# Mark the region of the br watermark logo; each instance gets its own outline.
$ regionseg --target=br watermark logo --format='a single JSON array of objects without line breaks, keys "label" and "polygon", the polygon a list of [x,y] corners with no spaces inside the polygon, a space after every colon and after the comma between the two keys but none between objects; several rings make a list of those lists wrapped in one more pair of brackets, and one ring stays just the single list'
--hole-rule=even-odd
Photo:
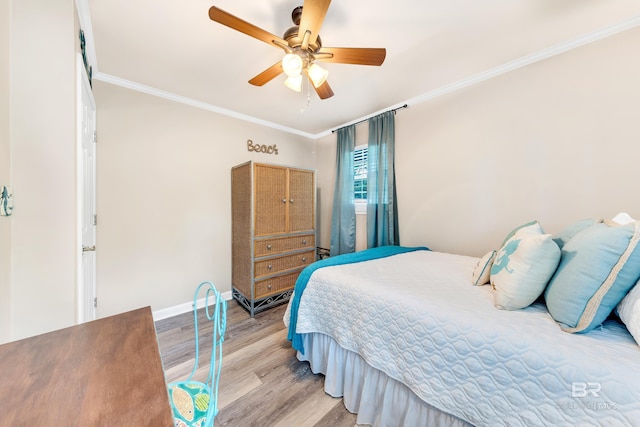
[{"label": "br watermark logo", "polygon": [[571,397],[576,398],[594,397],[596,398],[600,397],[599,394],[602,388],[601,383],[597,382],[572,382],[571,387]]},{"label": "br watermark logo", "polygon": [[615,403],[603,401],[601,397],[602,385],[600,382],[571,382],[571,397],[575,399],[571,401],[556,402],[558,406],[566,410],[586,409],[594,411],[609,410],[617,410],[617,404]]}]

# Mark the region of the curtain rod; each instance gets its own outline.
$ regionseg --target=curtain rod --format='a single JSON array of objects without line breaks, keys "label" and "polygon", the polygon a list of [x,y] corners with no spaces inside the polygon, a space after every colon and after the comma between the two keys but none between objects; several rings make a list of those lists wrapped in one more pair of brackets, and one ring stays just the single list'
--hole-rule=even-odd
[{"label": "curtain rod", "polygon": [[[354,123],[352,123],[346,126],[344,126],[340,128],[332,130],[332,133],[334,133],[338,130],[344,127],[350,126],[352,125],[356,125],[365,121],[369,120],[372,117],[369,117],[369,118],[358,121]],[[400,109],[407,108],[408,106],[408,104],[404,104],[404,105],[391,109],[385,112],[395,112]],[[379,113],[381,114],[385,113],[383,112],[384,113]],[[380,114],[375,115],[377,116],[378,115]],[[371,116],[374,117],[376,117],[375,116]]]}]

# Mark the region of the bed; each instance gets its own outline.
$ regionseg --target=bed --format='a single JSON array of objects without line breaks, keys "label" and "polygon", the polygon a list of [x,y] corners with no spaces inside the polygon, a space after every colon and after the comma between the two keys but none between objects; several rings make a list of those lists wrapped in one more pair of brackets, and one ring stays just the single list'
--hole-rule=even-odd
[{"label": "bed", "polygon": [[299,360],[308,361],[313,372],[325,374],[325,391],[331,396],[344,398],[345,408],[357,415],[357,423],[378,426],[479,426],[594,425],[625,426],[640,425],[640,348],[623,322],[611,316],[587,333],[571,334],[561,329],[548,310],[542,296],[523,309],[501,310],[495,308],[495,290],[490,286],[472,286],[470,279],[482,260],[475,257],[431,251],[425,248],[404,248],[397,252],[382,253],[378,249],[330,258],[311,265],[301,276],[283,318]]}]

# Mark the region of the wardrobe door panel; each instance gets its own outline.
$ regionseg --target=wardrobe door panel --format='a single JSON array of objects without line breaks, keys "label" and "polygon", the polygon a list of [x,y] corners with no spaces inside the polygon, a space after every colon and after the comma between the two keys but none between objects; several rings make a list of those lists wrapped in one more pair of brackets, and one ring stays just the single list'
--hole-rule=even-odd
[{"label": "wardrobe door panel", "polygon": [[255,221],[254,228],[255,236],[264,236],[286,232],[287,190],[287,169],[280,167],[272,167],[268,165],[255,165],[255,183],[254,187],[255,201]]},{"label": "wardrobe door panel", "polygon": [[289,214],[289,232],[297,232],[313,230],[315,225],[314,188],[314,175],[313,171],[293,169],[289,169],[289,198],[288,202]]}]

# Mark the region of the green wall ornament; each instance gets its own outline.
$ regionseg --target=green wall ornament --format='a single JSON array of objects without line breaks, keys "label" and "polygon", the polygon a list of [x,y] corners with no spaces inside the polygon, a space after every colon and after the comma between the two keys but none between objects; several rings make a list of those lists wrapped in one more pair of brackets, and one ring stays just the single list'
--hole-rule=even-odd
[{"label": "green wall ornament", "polygon": [[11,216],[13,209],[13,197],[12,190],[8,187],[4,186],[0,186],[0,216]]}]

